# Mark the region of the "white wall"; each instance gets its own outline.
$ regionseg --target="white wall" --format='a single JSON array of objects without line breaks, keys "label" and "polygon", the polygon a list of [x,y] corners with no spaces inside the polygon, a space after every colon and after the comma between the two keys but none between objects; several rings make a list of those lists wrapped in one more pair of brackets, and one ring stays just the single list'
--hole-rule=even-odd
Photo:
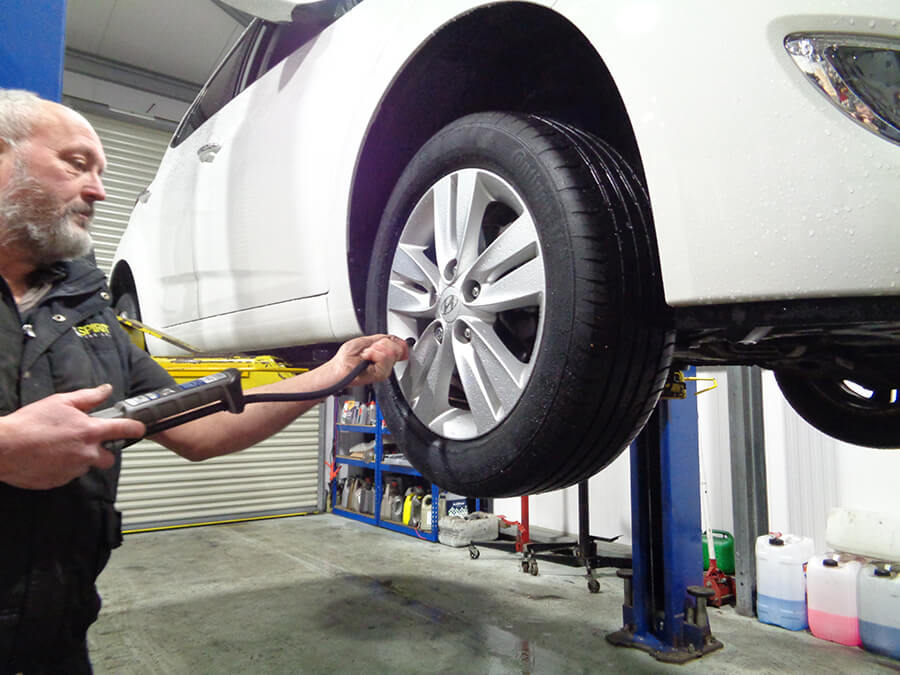
[{"label": "white wall", "polygon": [[[715,389],[701,394],[697,399],[699,422],[699,439],[706,481],[711,523],[714,529],[733,531],[732,523],[729,442],[727,419],[727,382],[724,369],[699,369],[697,376],[703,378],[713,378],[715,382],[698,382],[696,387],[700,390],[716,385]],[[602,537],[622,536],[620,543],[631,544],[630,458],[627,449],[612,464],[589,480],[590,534]],[[578,530],[577,487],[529,497],[529,519],[531,525],[569,534],[576,535]],[[494,511],[514,520],[519,520],[521,515],[520,498],[494,500]]]},{"label": "white wall", "polygon": [[[763,391],[769,518],[769,529],[814,537],[818,551],[825,551],[825,524],[830,507],[840,506],[900,514],[900,490],[896,487],[900,476],[900,451],[862,448],[837,441],[817,431],[795,414],[781,394],[771,372],[763,372]],[[699,369],[698,377],[716,377],[718,388],[698,396],[699,438],[709,502],[709,517],[712,528],[733,532],[732,497],[727,400],[727,379],[724,369]],[[607,537],[622,534],[621,542],[630,543],[630,463],[627,451],[611,465],[589,480],[591,535]],[[530,497],[530,525],[575,535],[578,529],[577,488],[572,488]],[[520,516],[520,499],[495,499],[494,510],[516,521]],[[698,389],[708,385],[699,381]]]},{"label": "white wall", "polygon": [[[589,480],[590,534],[602,537],[622,536],[620,543],[631,543],[630,493],[630,460],[628,451],[621,454],[612,464]],[[529,525],[575,535],[578,530],[578,502],[577,485],[563,490],[546,493],[529,497]],[[494,499],[494,512],[514,521],[521,521],[521,498],[516,498]]]}]

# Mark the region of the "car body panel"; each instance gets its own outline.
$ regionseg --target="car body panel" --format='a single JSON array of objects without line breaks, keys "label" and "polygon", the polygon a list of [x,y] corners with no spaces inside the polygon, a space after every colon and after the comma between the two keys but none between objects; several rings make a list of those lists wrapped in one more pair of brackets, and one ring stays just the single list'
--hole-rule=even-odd
[{"label": "car body panel", "polygon": [[[851,15],[842,2],[732,3],[560,0],[537,3],[563,15],[590,40],[612,75],[628,113],[639,148],[654,213],[666,300],[674,306],[818,297],[845,297],[899,293],[900,148],[850,122],[804,79],[781,45],[785,35],[795,31],[848,31],[900,37],[897,3],[869,0],[855,1]],[[205,348],[258,348],[343,339],[361,332],[348,283],[349,206],[355,185],[368,177],[356,174],[362,146],[388,92],[406,63],[446,24],[476,9],[499,4],[469,0],[366,0],[241,93],[164,158],[147,204],[138,205],[116,257],[131,264],[146,321]],[[198,165],[195,151],[210,141],[223,146],[213,162]],[[171,233],[165,246],[133,233],[155,228]],[[250,323],[264,316],[265,332]]]},{"label": "car body panel", "polygon": [[[847,3],[807,2],[777,3],[692,3],[694,11],[703,7],[703,23],[685,3],[609,3],[611,22],[591,21],[597,5],[585,2],[559,2],[556,8],[584,30],[607,64],[624,99],[641,153],[653,207],[667,302],[674,306],[791,298],[847,296],[900,293],[900,267],[895,263],[900,249],[900,148],[850,122],[809,84],[783,48],[783,37],[795,31],[825,31],[900,36],[900,5],[877,1],[852,3],[855,14],[842,12]],[[886,233],[893,231],[897,247],[883,246]],[[651,47],[634,50],[635,41]]]}]

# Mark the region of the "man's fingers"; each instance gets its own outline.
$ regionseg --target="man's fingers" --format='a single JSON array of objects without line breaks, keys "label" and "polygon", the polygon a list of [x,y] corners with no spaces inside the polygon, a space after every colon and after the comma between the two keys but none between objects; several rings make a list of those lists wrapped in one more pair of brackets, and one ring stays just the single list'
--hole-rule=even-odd
[{"label": "man's fingers", "polygon": [[127,439],[142,438],[146,432],[146,428],[144,424],[136,420],[128,419],[103,420],[99,419],[95,422],[102,425],[100,432],[100,437],[102,441]]},{"label": "man's fingers", "polygon": [[108,384],[104,384],[90,389],[83,389],[67,393],[62,395],[71,405],[80,410],[86,412],[92,410],[102,403],[109,397],[112,392],[112,387]]},{"label": "man's fingers", "polygon": [[408,356],[408,346],[406,342],[397,336],[381,336],[380,338],[361,352],[360,356],[365,359],[375,362],[376,366],[380,366],[383,359],[391,359],[395,361],[405,360]]},{"label": "man's fingers", "polygon": [[118,420],[96,420],[96,423],[102,425],[102,429],[96,457],[89,462],[92,466],[102,469],[107,469],[113,466],[115,462],[115,454],[103,447],[101,442],[139,438],[143,437],[146,431],[145,425],[139,421],[126,419]]},{"label": "man's fingers", "polygon": [[383,380],[389,376],[395,363],[407,359],[409,354],[409,348],[406,342],[397,336],[382,335],[380,336],[370,336],[376,339],[359,352],[359,357],[372,362],[365,372],[364,379],[366,383]]}]

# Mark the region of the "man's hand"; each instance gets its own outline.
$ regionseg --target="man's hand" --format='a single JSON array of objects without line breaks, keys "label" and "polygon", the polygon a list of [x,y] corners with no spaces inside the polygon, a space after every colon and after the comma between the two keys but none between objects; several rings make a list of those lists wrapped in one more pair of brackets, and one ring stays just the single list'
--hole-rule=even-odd
[{"label": "man's hand", "polygon": [[31,404],[0,418],[0,481],[22,488],[33,489],[47,489],[61,486],[87,472],[92,466],[104,469],[112,467],[116,457],[100,445],[106,441],[142,437],[146,427],[140,422],[128,419],[96,419],[85,414],[106,400],[112,391],[108,384],[91,389],[85,389],[63,394],[56,394]]},{"label": "man's hand", "polygon": [[358,386],[385,380],[389,377],[396,362],[406,360],[409,355],[409,349],[407,343],[401,338],[391,335],[377,334],[353,339],[344,343],[328,364],[337,373],[336,382],[346,375],[363,360],[374,362],[361,375],[351,382],[350,386]]}]

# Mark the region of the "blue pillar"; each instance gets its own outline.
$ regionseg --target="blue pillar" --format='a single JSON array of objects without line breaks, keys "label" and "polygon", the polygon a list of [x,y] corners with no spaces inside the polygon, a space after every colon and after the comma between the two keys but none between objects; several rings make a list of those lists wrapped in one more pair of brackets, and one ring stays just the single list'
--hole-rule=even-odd
[{"label": "blue pillar", "polygon": [[722,647],[722,643],[712,637],[706,612],[706,596],[713,592],[703,586],[696,387],[691,380],[686,385],[686,398],[682,400],[662,400],[631,450],[632,548],[632,569],[618,572],[625,581],[625,602],[623,606],[623,629],[606,637],[612,644],[643,649],[661,661],[681,663]]},{"label": "blue pillar", "polygon": [[0,5],[0,88],[26,89],[35,92],[43,98],[56,101],[61,100],[65,34],[66,0],[1,0]]}]

